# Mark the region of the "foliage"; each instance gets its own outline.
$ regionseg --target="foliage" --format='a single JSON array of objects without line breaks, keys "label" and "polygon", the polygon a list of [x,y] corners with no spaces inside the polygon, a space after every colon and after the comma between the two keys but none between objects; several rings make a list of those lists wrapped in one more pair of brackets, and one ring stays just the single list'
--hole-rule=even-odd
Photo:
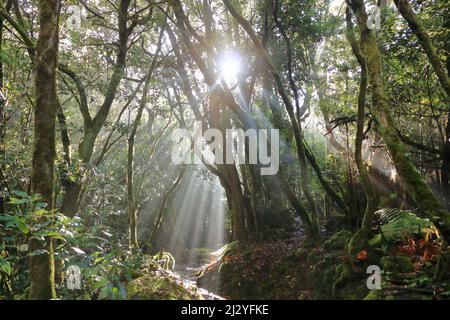
[{"label": "foliage", "polygon": [[[59,298],[64,299],[123,299],[127,298],[125,284],[142,274],[143,270],[154,269],[156,264],[151,257],[145,256],[141,253],[132,253],[129,248],[116,243],[107,229],[95,226],[91,227],[84,225],[78,216],[71,219],[59,213],[52,213],[46,210],[44,205],[26,194],[21,192],[14,192],[16,197],[10,197],[10,204],[14,205],[15,210],[10,214],[0,215],[0,248],[2,253],[0,260],[0,281],[1,295],[6,298],[13,298],[18,299],[25,298],[28,286],[27,271],[28,256],[43,254],[37,251],[29,252],[27,244],[30,236],[45,242],[50,236],[56,244],[54,253],[60,280],[57,287]],[[66,285],[64,275],[66,268],[72,265],[77,265],[81,270],[81,290],[70,291]],[[48,219],[39,219],[46,216]]]}]

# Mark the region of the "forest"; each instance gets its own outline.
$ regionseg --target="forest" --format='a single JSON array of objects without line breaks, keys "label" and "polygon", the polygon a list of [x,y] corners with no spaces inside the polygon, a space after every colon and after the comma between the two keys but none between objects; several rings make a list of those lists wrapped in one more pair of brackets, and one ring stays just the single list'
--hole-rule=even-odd
[{"label": "forest", "polygon": [[450,300],[450,2],[441,0],[0,0],[0,300]]}]

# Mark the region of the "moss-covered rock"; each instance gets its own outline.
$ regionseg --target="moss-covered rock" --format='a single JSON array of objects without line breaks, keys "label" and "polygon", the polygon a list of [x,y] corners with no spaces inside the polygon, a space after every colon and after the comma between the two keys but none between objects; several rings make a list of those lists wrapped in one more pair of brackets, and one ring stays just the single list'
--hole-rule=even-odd
[{"label": "moss-covered rock", "polygon": [[334,281],[332,289],[332,296],[336,298],[343,294],[341,294],[343,290],[342,290],[344,286],[348,281],[346,280],[349,280],[352,274],[350,266],[346,263],[340,263],[336,268]]},{"label": "moss-covered rock", "polygon": [[146,275],[136,279],[128,283],[126,287],[127,295],[128,299],[133,300],[187,300],[198,299],[201,297],[194,292],[187,291],[188,290],[171,278],[154,275]]},{"label": "moss-covered rock", "polygon": [[381,258],[381,264],[382,270],[386,272],[386,271],[396,273],[407,273],[412,271],[412,262],[411,257],[405,256],[386,256]]},{"label": "moss-covered rock", "polygon": [[373,289],[375,290],[370,290],[368,294],[367,294],[363,300],[382,300],[382,290],[381,290]]},{"label": "moss-covered rock", "polygon": [[335,233],[329,240],[324,243],[324,245],[325,249],[330,250],[337,250],[344,249],[348,241],[352,236],[352,232],[349,231],[344,229]]}]

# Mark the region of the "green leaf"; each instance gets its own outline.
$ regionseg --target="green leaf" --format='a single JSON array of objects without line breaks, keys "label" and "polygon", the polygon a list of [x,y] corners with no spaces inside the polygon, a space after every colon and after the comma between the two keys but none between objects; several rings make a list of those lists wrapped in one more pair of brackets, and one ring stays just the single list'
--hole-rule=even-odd
[{"label": "green leaf", "polygon": [[21,218],[20,218],[16,216],[16,225],[22,233],[27,234],[29,232],[29,228],[28,227]]},{"label": "green leaf", "polygon": [[39,235],[45,237],[49,237],[59,239],[64,239],[64,237],[60,232],[54,231],[49,231],[47,232],[39,233]]},{"label": "green leaf", "polygon": [[28,244],[23,244],[19,246],[18,245],[18,249],[20,252],[24,252],[28,251],[29,247]]},{"label": "green leaf", "polygon": [[5,273],[9,276],[11,275],[12,269],[12,268],[9,262],[3,259],[1,260],[0,261],[0,271],[4,272]]},{"label": "green leaf", "polygon": [[28,194],[25,192],[17,190],[13,190],[12,193],[22,198],[28,198],[28,199],[30,198]]},{"label": "green leaf", "polygon": [[6,227],[16,226],[22,233],[27,234],[29,231],[29,229],[22,218],[18,216],[6,215],[0,217],[0,221],[5,221],[6,223]]},{"label": "green leaf", "polygon": [[8,203],[14,205],[16,205],[25,204],[29,202],[29,199],[20,199],[12,197],[10,198]]},{"label": "green leaf", "polygon": [[36,202],[34,205],[36,209],[42,209],[46,207],[47,207],[47,203],[43,202]]},{"label": "green leaf", "polygon": [[105,258],[103,257],[99,257],[94,260],[94,264],[100,263],[101,262],[105,260]]}]

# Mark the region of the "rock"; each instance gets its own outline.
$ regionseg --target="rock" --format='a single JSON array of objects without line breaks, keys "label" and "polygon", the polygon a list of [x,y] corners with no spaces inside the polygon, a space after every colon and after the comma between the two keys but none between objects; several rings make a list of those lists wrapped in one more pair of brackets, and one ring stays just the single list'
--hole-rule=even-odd
[{"label": "rock", "polygon": [[344,229],[335,233],[329,240],[324,243],[324,245],[325,249],[330,250],[337,250],[344,249],[348,241],[353,235],[350,231]]},{"label": "rock", "polygon": [[383,271],[387,271],[395,273],[407,273],[412,271],[412,262],[411,257],[403,256],[386,256],[381,258],[381,270]]},{"label": "rock", "polygon": [[199,299],[200,297],[197,293],[188,291],[188,290],[174,280],[168,277],[162,277],[150,274],[136,279],[128,283],[126,287],[127,297],[130,300],[186,300]]}]

